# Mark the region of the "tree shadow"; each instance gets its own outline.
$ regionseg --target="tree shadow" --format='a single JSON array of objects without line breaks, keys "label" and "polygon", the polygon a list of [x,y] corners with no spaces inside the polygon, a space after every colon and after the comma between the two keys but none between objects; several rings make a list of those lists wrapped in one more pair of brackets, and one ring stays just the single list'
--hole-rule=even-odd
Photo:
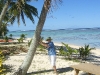
[{"label": "tree shadow", "polygon": [[0,73],[0,75],[3,75],[9,72],[11,72],[15,69],[11,68],[14,66],[8,65],[3,64],[2,69],[4,69],[4,71],[2,71],[3,74]]},{"label": "tree shadow", "polygon": [[70,67],[66,67],[64,68],[59,68],[56,70],[60,73],[71,71],[74,69]]},{"label": "tree shadow", "polygon": [[92,55],[91,53],[90,58],[89,60],[85,60],[87,61],[94,64],[99,65],[100,65],[100,60],[97,59],[100,59],[100,56],[97,56],[93,54]]},{"label": "tree shadow", "polygon": [[[59,68],[56,70],[60,73],[69,72],[67,71],[72,71],[74,69],[70,67],[66,67],[64,68]],[[45,70],[37,71],[25,74],[27,75],[38,74],[42,73],[49,72],[53,71],[53,69],[48,69],[50,70]]]},{"label": "tree shadow", "polygon": [[90,55],[94,58],[100,58],[100,56],[97,56],[93,54]]}]

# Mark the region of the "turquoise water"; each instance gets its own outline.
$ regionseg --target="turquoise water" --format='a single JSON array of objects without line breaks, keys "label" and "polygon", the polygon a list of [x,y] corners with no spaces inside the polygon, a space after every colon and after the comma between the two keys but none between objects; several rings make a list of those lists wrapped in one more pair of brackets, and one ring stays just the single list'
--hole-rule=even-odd
[{"label": "turquoise water", "polygon": [[[69,44],[73,44],[81,46],[85,46],[83,45],[88,44],[92,47],[100,48],[100,28],[80,28],[76,29],[66,29],[52,30],[43,30],[41,36],[45,38],[43,39],[45,39],[50,36],[51,38],[52,36],[53,41],[56,42],[60,43],[63,42]],[[34,30],[29,30],[31,31],[11,31],[7,34],[9,37],[9,34],[12,34],[14,38],[18,37],[16,38],[20,37],[21,34],[26,34],[27,39],[28,38],[32,38],[32,37],[34,34]]]}]

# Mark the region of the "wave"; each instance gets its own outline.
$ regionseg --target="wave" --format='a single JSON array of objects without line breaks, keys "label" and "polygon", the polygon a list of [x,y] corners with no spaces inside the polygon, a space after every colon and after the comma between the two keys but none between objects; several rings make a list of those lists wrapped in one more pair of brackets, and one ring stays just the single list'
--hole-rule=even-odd
[{"label": "wave", "polygon": [[56,29],[59,30],[67,30],[65,29]]},{"label": "wave", "polygon": [[[71,28],[59,29],[44,29],[41,31],[53,31],[66,30],[91,30],[100,29],[100,27],[96,27],[92,28]],[[36,31],[34,30],[17,30],[15,31],[8,31],[11,32],[23,32],[32,31]]]},{"label": "wave", "polygon": [[100,29],[100,27],[96,27],[92,28],[68,28],[65,30],[89,30]]}]

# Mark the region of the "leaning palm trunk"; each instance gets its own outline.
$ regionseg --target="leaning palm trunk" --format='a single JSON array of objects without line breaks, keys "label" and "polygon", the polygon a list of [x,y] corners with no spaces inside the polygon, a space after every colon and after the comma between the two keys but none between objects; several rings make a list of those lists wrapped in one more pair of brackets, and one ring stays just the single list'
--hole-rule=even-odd
[{"label": "leaning palm trunk", "polygon": [[0,15],[0,31],[1,29],[2,21],[6,13],[10,3],[10,0],[8,0],[4,6],[4,7]]},{"label": "leaning palm trunk", "polygon": [[35,54],[37,46],[38,46],[38,44],[42,30],[45,22],[48,11],[50,6],[51,0],[45,0],[41,13],[38,23],[36,29],[35,33],[32,39],[32,42],[29,49],[25,59],[21,66],[22,67],[18,67],[20,68],[12,75],[25,75],[27,72],[31,64],[33,58]]}]

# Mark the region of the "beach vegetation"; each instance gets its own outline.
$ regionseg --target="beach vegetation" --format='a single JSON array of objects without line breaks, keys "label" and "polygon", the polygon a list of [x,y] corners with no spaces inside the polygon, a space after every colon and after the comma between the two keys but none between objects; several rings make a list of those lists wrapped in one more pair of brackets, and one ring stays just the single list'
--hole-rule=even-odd
[{"label": "beach vegetation", "polygon": [[66,54],[67,55],[65,50],[64,49],[62,45],[59,50],[59,54],[65,56],[66,58]]},{"label": "beach vegetation", "polygon": [[18,41],[18,43],[21,43],[21,38],[17,39]]},{"label": "beach vegetation", "polygon": [[80,60],[76,58],[76,59],[71,60],[74,62],[80,62]]},{"label": "beach vegetation", "polygon": [[[38,47],[40,51],[44,51],[45,47],[40,44],[39,43]],[[40,41],[41,43],[44,39],[44,37],[40,37]]]},{"label": "beach vegetation", "polygon": [[29,48],[32,41],[32,39],[28,41],[28,46]]},{"label": "beach vegetation", "polygon": [[[45,47],[40,44],[38,46],[38,50],[40,51],[44,51],[45,49]],[[28,47],[30,47],[32,40],[32,39],[28,41]],[[39,40],[42,41],[43,41],[44,38],[43,37]]]},{"label": "beach vegetation", "polygon": [[77,54],[78,53],[76,49],[70,47],[69,45],[62,42],[62,44],[65,46],[61,46],[60,51],[59,50],[60,55],[65,55],[63,56],[68,57],[66,58],[71,60],[72,59],[72,55],[75,54]]},{"label": "beach vegetation", "polygon": [[24,38],[23,40],[23,38],[16,39],[18,40],[18,43],[23,43]]},{"label": "beach vegetation", "polygon": [[23,43],[23,39],[24,41],[26,37],[25,38],[25,34],[21,34],[19,39],[17,39],[19,43]]},{"label": "beach vegetation", "polygon": [[9,37],[11,40],[13,35],[11,34],[10,34]]},{"label": "beach vegetation", "polygon": [[72,59],[72,54],[77,53],[77,51],[78,50],[74,49],[67,44],[66,44],[62,42],[62,43],[65,47],[65,48],[67,55],[68,59]]},{"label": "beach vegetation", "polygon": [[1,50],[0,51],[0,75],[7,75],[5,73],[6,69],[4,68],[3,63],[5,60],[5,58]]},{"label": "beach vegetation", "polygon": [[[43,45],[39,44],[38,47],[40,51],[45,51],[45,47]],[[43,41],[44,39],[44,37],[42,37],[41,36],[40,41]]]},{"label": "beach vegetation", "polygon": [[19,39],[17,39],[19,43],[23,43],[23,39],[24,41],[26,37],[24,36],[27,34],[21,34]]},{"label": "beach vegetation", "polygon": [[69,60],[70,58],[70,60],[79,61],[78,57],[79,58],[83,60],[86,60],[89,56],[91,54],[91,50],[95,49],[96,48],[92,48],[88,45],[83,46],[85,47],[81,47],[78,49],[73,48],[68,45],[69,44],[61,43],[65,46],[61,46],[59,50],[59,54],[65,56],[65,58]]},{"label": "beach vegetation", "polygon": [[6,35],[4,38],[6,43],[7,41],[8,43],[8,39],[9,39]]},{"label": "beach vegetation", "polygon": [[79,50],[80,58],[84,60],[86,60],[89,55],[90,55],[91,51],[92,50],[96,48],[90,48],[90,46],[88,45],[83,46],[85,47],[81,47],[77,50]]},{"label": "beach vegetation", "polygon": [[20,38],[25,39],[26,38],[26,34],[22,34],[21,33]]},{"label": "beach vegetation", "polygon": [[8,30],[6,24],[5,26],[3,22],[2,25],[0,27],[1,27],[0,32],[0,37],[2,38],[7,34]]},{"label": "beach vegetation", "polygon": [[23,45],[19,45],[7,46],[0,46],[0,50],[2,50],[4,56],[6,56],[9,55],[7,56],[11,55],[18,54],[22,52],[27,52],[28,50],[27,46],[25,44]]},{"label": "beach vegetation", "polygon": [[38,46],[39,51],[43,51],[44,52],[45,51],[45,47],[41,45]]}]

